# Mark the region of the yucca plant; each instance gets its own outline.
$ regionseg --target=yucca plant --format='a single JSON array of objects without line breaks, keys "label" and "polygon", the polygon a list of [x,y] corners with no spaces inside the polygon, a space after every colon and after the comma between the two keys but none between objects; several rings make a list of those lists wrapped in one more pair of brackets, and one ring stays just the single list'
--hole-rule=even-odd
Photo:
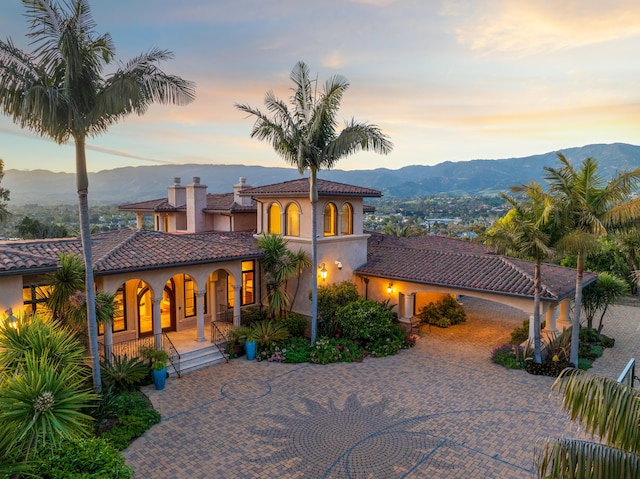
[{"label": "yucca plant", "polygon": [[0,355],[0,368],[11,374],[24,365],[25,359],[28,353],[32,353],[37,357],[46,356],[53,366],[62,368],[69,365],[83,364],[86,359],[86,351],[70,329],[64,325],[36,316],[26,316],[18,319],[17,328],[10,327],[6,322],[0,324],[0,349],[4,349]]},{"label": "yucca plant", "polygon": [[117,391],[131,391],[137,388],[142,381],[149,376],[150,369],[148,364],[136,357],[129,359],[126,354],[122,356],[113,355],[110,361],[105,360],[101,362],[101,376],[104,384],[107,388],[112,387]]},{"label": "yucca plant", "polygon": [[30,453],[45,445],[57,444],[64,439],[73,439],[85,436],[92,432],[91,417],[81,411],[86,408],[98,397],[85,387],[91,372],[86,365],[62,362],[46,353],[39,355],[34,352],[27,352],[18,372],[8,378],[5,376],[0,387],[0,423],[11,432],[3,444],[5,451],[19,451],[28,457]]},{"label": "yucca plant", "polygon": [[563,407],[569,413],[572,420],[576,420],[584,426],[586,432],[599,437],[601,443],[572,439],[549,439],[536,445],[535,458],[538,477],[548,479],[630,479],[640,477],[640,391],[605,377],[573,369],[566,369],[551,387],[563,396]]}]

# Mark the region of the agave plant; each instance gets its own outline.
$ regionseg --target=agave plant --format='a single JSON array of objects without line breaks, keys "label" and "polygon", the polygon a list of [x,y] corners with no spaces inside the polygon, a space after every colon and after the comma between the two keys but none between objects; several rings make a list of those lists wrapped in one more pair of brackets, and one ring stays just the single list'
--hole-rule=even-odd
[{"label": "agave plant", "polygon": [[12,433],[5,437],[2,445],[5,452],[18,451],[27,457],[42,446],[59,443],[64,439],[74,439],[88,435],[92,432],[91,422],[92,418],[81,411],[97,399],[96,395],[86,388],[87,380],[90,376],[90,370],[83,364],[68,363],[45,353],[40,355],[34,352],[26,352],[20,369],[8,379],[5,377],[0,388],[0,424]]},{"label": "agave plant", "polygon": [[264,320],[251,324],[251,330],[250,339],[255,341],[260,346],[264,346],[274,342],[278,342],[283,341],[289,337],[289,333],[287,329],[284,325],[273,320]]},{"label": "agave plant", "polygon": [[107,388],[112,387],[117,391],[133,391],[149,374],[149,365],[145,362],[136,357],[130,358],[125,354],[124,356],[113,355],[110,361],[101,361],[101,376],[104,384]]}]

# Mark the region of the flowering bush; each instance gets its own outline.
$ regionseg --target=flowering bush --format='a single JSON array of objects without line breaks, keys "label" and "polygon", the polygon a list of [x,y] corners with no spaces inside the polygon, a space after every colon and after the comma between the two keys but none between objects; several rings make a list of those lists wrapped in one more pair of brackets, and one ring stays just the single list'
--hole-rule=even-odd
[{"label": "flowering bush", "polygon": [[362,361],[365,355],[362,349],[354,342],[341,338],[322,338],[317,340],[310,354],[310,362],[317,364],[325,364],[339,362],[347,362]]}]

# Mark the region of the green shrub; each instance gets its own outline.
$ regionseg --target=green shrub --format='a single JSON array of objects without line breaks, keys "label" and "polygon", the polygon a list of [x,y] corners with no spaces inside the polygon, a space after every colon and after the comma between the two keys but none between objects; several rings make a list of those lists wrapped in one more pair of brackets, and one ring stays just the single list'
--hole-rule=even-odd
[{"label": "green shrub", "polygon": [[282,317],[277,321],[285,326],[291,336],[296,337],[303,337],[307,326],[307,318],[301,314],[292,312]]},{"label": "green shrub", "polygon": [[512,369],[524,369],[524,351],[519,345],[505,345],[497,348],[492,352],[491,359],[493,363]]},{"label": "green shrub", "polygon": [[118,424],[101,435],[100,438],[112,444],[116,449],[121,450],[127,448],[132,440],[140,436],[152,426],[160,422],[160,414],[156,411],[152,409],[148,409],[141,411],[135,411],[135,414],[124,414],[119,416],[118,420]]},{"label": "green shrub", "polygon": [[267,313],[266,309],[262,309],[254,307],[248,307],[241,310],[241,326],[250,326],[254,323],[267,319]]},{"label": "green shrub", "polygon": [[89,438],[72,441],[66,441],[57,446],[50,446],[40,451],[35,459],[38,471],[38,477],[45,479],[85,479],[89,478],[106,479],[127,479],[133,477],[133,472],[125,463],[124,459],[114,447],[107,442],[99,438]]},{"label": "green shrub", "polygon": [[587,343],[596,343],[600,342],[600,336],[596,329],[580,328],[579,334],[579,338],[580,342]]},{"label": "green shrub", "polygon": [[359,295],[356,285],[350,281],[345,281],[325,286],[321,284],[318,288],[318,315],[317,332],[319,337],[323,336],[332,337],[339,333],[336,321],[336,310],[358,299]]},{"label": "green shrub", "polygon": [[126,354],[122,357],[114,355],[110,361],[100,361],[101,375],[104,386],[108,387],[112,387],[117,391],[131,391],[139,387],[149,374],[149,365],[137,357],[129,359]]},{"label": "green shrub", "polygon": [[358,298],[358,299],[336,310],[336,323],[343,337],[355,341],[361,341],[366,344],[378,341],[385,338],[390,334],[393,323],[393,316],[391,312],[375,301]]},{"label": "green shrub", "polygon": [[289,363],[302,363],[311,362],[310,355],[312,349],[308,340],[300,337],[292,337],[282,343],[281,347],[286,350],[286,354],[284,362]]},{"label": "green shrub", "polygon": [[613,348],[615,344],[615,339],[610,337],[603,334],[601,334],[600,337],[600,343],[603,348]]},{"label": "green shrub", "polygon": [[590,359],[586,358],[579,358],[578,363],[578,369],[583,370],[587,370],[591,368],[592,366],[592,362]]},{"label": "green shrub", "polygon": [[445,328],[466,321],[466,313],[461,305],[452,296],[447,296],[436,303],[432,302],[422,308],[418,315],[421,319],[423,323],[429,324]]}]

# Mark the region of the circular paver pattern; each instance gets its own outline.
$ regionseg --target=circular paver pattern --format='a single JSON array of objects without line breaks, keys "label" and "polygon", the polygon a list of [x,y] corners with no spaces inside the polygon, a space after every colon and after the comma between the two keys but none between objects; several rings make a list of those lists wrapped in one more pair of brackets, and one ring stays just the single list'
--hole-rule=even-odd
[{"label": "circular paver pattern", "polygon": [[250,400],[262,398],[271,392],[271,387],[268,382],[256,379],[240,378],[224,384],[221,388],[221,395],[229,399],[240,400]]}]

